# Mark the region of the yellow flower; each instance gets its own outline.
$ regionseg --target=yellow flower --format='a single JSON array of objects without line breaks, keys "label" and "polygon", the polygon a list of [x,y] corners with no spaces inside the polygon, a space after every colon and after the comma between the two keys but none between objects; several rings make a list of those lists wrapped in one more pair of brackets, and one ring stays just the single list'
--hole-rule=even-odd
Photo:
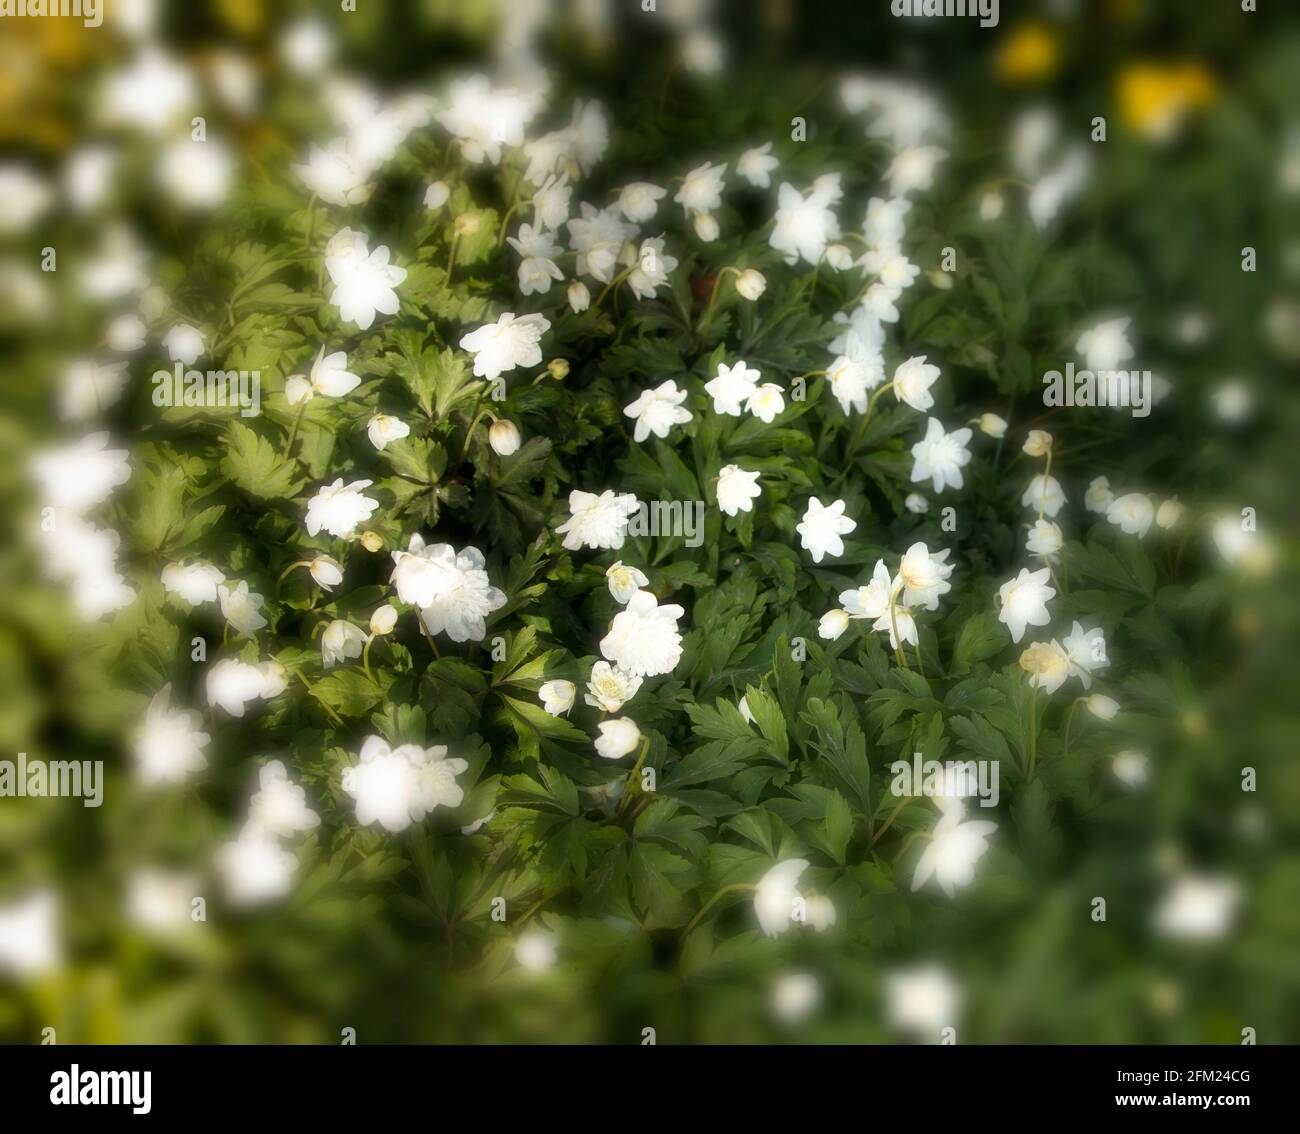
[{"label": "yellow flower", "polygon": [[1032,83],[1044,81],[1054,74],[1058,66],[1060,53],[1057,39],[1046,25],[1039,23],[1025,23],[1016,28],[1002,44],[995,57],[995,73],[1006,83]]},{"label": "yellow flower", "polygon": [[1125,125],[1150,139],[1162,141],[1170,139],[1177,131],[1188,111],[1212,101],[1217,92],[1217,82],[1201,63],[1188,62],[1175,64],[1143,63],[1130,65],[1119,74],[1117,81],[1117,97],[1121,118]]}]

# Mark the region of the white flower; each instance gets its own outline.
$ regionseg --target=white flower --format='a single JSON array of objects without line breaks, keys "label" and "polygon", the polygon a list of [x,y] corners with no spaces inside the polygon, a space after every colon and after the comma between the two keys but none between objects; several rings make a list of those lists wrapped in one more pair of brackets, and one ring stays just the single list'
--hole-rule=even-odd
[{"label": "white flower", "polygon": [[392,632],[396,625],[398,615],[396,610],[391,604],[383,604],[373,611],[368,623],[370,631],[373,636],[384,636]]},{"label": "white flower", "polygon": [[1114,497],[1109,485],[1108,477],[1098,476],[1091,481],[1085,494],[1084,500],[1085,508],[1089,511],[1099,513],[1107,512]]},{"label": "white flower", "polygon": [[591,299],[590,292],[585,283],[575,279],[570,282],[567,289],[567,300],[574,313],[580,313],[589,308]]},{"label": "white flower", "polygon": [[1006,624],[1015,643],[1020,643],[1028,626],[1046,626],[1050,620],[1046,604],[1057,592],[1048,583],[1050,569],[1045,567],[1034,572],[1022,567],[1017,577],[1002,584],[999,590],[1000,605],[999,620]]},{"label": "white flower", "polygon": [[361,234],[355,234],[345,253],[333,254],[327,249],[325,268],[335,286],[328,301],[338,308],[340,318],[345,322],[352,322],[361,330],[369,330],[378,314],[392,315],[398,311],[399,303],[395,288],[407,278],[406,269],[389,263],[390,252],[387,246],[381,245],[370,251],[368,247],[368,238]]},{"label": "white flower", "polygon": [[1170,530],[1179,524],[1186,510],[1185,507],[1177,497],[1172,497],[1161,502],[1156,512],[1155,519],[1156,525],[1163,530]]},{"label": "white flower", "polygon": [[424,205],[426,209],[432,211],[440,208],[447,203],[450,197],[450,188],[444,180],[435,180],[427,188],[424,197]]},{"label": "white flower", "polygon": [[636,227],[624,221],[616,209],[597,210],[585,201],[580,207],[581,216],[568,220],[567,225],[571,247],[577,253],[576,270],[579,275],[589,274],[601,283],[611,283],[613,270],[625,242],[636,236]]},{"label": "white flower", "polygon": [[628,221],[639,224],[651,220],[656,214],[659,202],[666,194],[666,189],[647,182],[633,182],[621,188],[618,198],[618,206]]},{"label": "white flower", "polygon": [[941,814],[918,861],[911,888],[915,892],[933,876],[946,894],[951,897],[956,889],[970,884],[973,879],[975,866],[987,849],[987,839],[996,830],[997,824],[990,821],[964,821],[964,810],[956,805]]},{"label": "white flower", "polygon": [[573,682],[559,679],[545,682],[539,687],[539,698],[546,713],[557,717],[568,713],[574,704],[576,693],[576,687]]},{"label": "white flower", "polygon": [[357,823],[365,827],[377,822],[391,833],[398,833],[441,806],[456,807],[464,800],[464,790],[454,780],[468,769],[468,762],[460,758],[447,758],[446,746],[423,747],[409,743],[393,749],[382,737],[370,736],[363,742],[357,764],[345,769],[342,778],[342,790],[354,798]]},{"label": "white flower", "polygon": [[1250,414],[1253,408],[1254,395],[1252,389],[1247,383],[1234,379],[1223,381],[1209,396],[1216,416],[1226,423],[1235,425],[1245,420]]},{"label": "white flower", "polygon": [[753,507],[753,500],[761,496],[761,489],[758,484],[759,473],[745,470],[734,464],[730,464],[720,469],[716,490],[718,506],[726,515],[735,516],[739,511],[750,512]]},{"label": "white flower", "polygon": [[932,611],[938,608],[939,598],[951,590],[951,585],[948,581],[954,567],[946,562],[951,551],[947,549],[932,554],[925,543],[917,542],[910,546],[901,559],[896,585],[901,586],[904,602],[909,605],[919,606]]},{"label": "white flower", "polygon": [[961,989],[947,971],[938,965],[930,964],[890,973],[886,983],[887,1013],[894,1028],[936,1041],[940,1039],[945,1028],[955,1028],[959,1016],[962,999]]},{"label": "white flower", "polygon": [[1043,430],[1033,429],[1028,432],[1021,450],[1030,457],[1041,458],[1051,452],[1053,441],[1052,435]]},{"label": "white flower", "polygon": [[618,549],[622,547],[627,534],[628,518],[638,511],[639,504],[635,496],[628,494],[617,494],[612,490],[606,490],[599,495],[576,490],[570,493],[569,501],[570,519],[556,529],[557,534],[564,534],[563,546],[571,551],[586,547],[594,549]]},{"label": "white flower", "polygon": [[829,640],[837,640],[847,628],[849,621],[849,614],[844,609],[834,609],[823,615],[819,623],[818,630],[819,637]]},{"label": "white flower", "polygon": [[505,419],[498,419],[489,427],[488,436],[489,445],[495,453],[501,456],[510,456],[517,452],[521,446],[521,436],[517,426],[512,421]]},{"label": "white flower", "polygon": [[0,196],[5,202],[5,208],[0,218],[0,231],[9,234],[21,232],[37,222],[47,211],[54,197],[51,187],[26,166],[15,164],[0,165]]},{"label": "white flower", "polygon": [[375,414],[369,421],[367,427],[367,433],[370,440],[377,450],[382,451],[390,442],[400,440],[410,435],[410,428],[407,424],[396,418],[385,414]]},{"label": "white flower", "polygon": [[503,147],[518,147],[524,144],[525,129],[541,106],[540,96],[511,88],[493,88],[487,76],[477,74],[451,82],[446,108],[435,116],[438,122],[461,142],[461,154],[473,165],[488,160],[494,165],[500,163]]},{"label": "white flower", "polygon": [[1023,651],[1019,659],[1020,668],[1030,674],[1029,682],[1030,688],[1041,688],[1050,694],[1060,688],[1070,674],[1070,659],[1065,649],[1055,639],[1048,643],[1034,642]]},{"label": "white flower", "polygon": [[0,973],[28,980],[58,968],[62,962],[62,950],[60,934],[59,902],[56,894],[50,890],[34,890],[23,897],[0,907]]},{"label": "white flower", "polygon": [[241,581],[233,589],[223,584],[218,586],[217,591],[223,617],[234,629],[245,637],[251,638],[255,636],[256,631],[267,626],[267,621],[261,612],[265,604],[264,596],[250,591],[247,581]]},{"label": "white flower", "polygon": [[208,765],[204,751],[210,740],[210,735],[203,731],[202,715],[197,710],[179,709],[170,706],[171,685],[167,684],[151,699],[143,721],[134,736],[132,750],[138,776],[145,785],[182,782]]},{"label": "white flower", "polygon": [[929,509],[929,502],[926,497],[916,492],[912,492],[907,495],[904,501],[904,506],[907,511],[914,514],[925,514]]},{"label": "white flower", "polygon": [[486,324],[461,338],[459,347],[475,355],[473,374],[492,381],[502,373],[514,369],[518,366],[530,367],[542,362],[541,337],[550,327],[550,322],[538,313],[516,317],[512,312],[501,314],[496,323]]},{"label": "white flower", "polygon": [[777,981],[772,992],[772,1010],[777,1019],[788,1025],[795,1025],[807,1018],[817,1007],[821,1000],[821,986],[812,974],[802,972],[783,974]]},{"label": "white flower", "polygon": [[768,425],[785,409],[783,392],[780,386],[774,383],[763,383],[755,388],[746,401],[745,409]]},{"label": "white flower", "polygon": [[856,522],[844,515],[845,502],[839,499],[824,507],[818,497],[811,497],[800,523],[796,527],[803,549],[810,551],[814,563],[820,563],[826,555],[837,557],[843,554],[844,546],[841,537],[854,531],[857,526]]},{"label": "white flower", "polygon": [[320,72],[328,63],[334,51],[335,43],[328,26],[318,17],[299,18],[284,30],[279,41],[279,50],[291,70],[300,75],[311,75]]},{"label": "white flower", "polygon": [[516,960],[522,968],[529,972],[537,973],[546,971],[554,967],[557,959],[557,941],[554,934],[531,927],[524,930],[515,942],[513,952]]},{"label": "white flower", "polygon": [[748,366],[742,359],[731,366],[719,362],[716,376],[704,385],[705,391],[712,397],[714,412],[731,416],[741,416],[744,404],[753,394],[757,387],[758,380],[761,376],[759,371]]},{"label": "white flower", "polygon": [[200,881],[197,875],[156,869],[145,867],[133,871],[130,878],[126,903],[130,922],[141,929],[154,934],[170,934],[194,926],[191,916],[193,898],[199,894]]},{"label": "white flower", "polygon": [[826,247],[824,254],[825,262],[838,271],[845,271],[853,266],[853,255],[849,248],[843,244],[836,243]]},{"label": "white flower", "polygon": [[674,198],[675,203],[680,203],[688,216],[704,213],[710,213],[720,207],[725,174],[727,167],[726,163],[711,165],[706,162],[692,170],[685,176],[681,187]]},{"label": "white flower", "polygon": [[80,360],[71,364],[65,373],[60,399],[60,416],[66,421],[84,421],[97,416],[120,400],[127,381],[126,360],[102,365],[91,360]]},{"label": "white flower", "polygon": [[688,423],[692,416],[689,410],[682,405],[687,396],[687,391],[678,389],[674,380],[669,379],[652,390],[645,390],[631,403],[624,408],[624,414],[636,421],[633,438],[638,443],[645,441],[651,433],[660,438],[666,438],[674,425]]},{"label": "white flower", "polygon": [[1120,527],[1123,532],[1137,535],[1140,539],[1146,535],[1154,519],[1155,510],[1151,497],[1142,493],[1129,493],[1112,500],[1107,510],[1106,517],[1109,522]]},{"label": "white flower", "polygon": [[768,870],[756,885],[753,901],[754,909],[763,933],[769,937],[774,937],[786,931],[789,927],[795,911],[795,902],[799,897],[798,880],[809,864],[805,859],[790,859],[778,863]]},{"label": "white flower", "polygon": [[1087,368],[1093,371],[1115,370],[1124,362],[1132,358],[1135,353],[1126,333],[1132,319],[1124,317],[1102,322],[1081,333],[1076,343],[1076,350],[1084,360]]},{"label": "white flower", "polygon": [[313,391],[322,395],[332,397],[340,397],[349,393],[361,383],[361,378],[347,370],[348,360],[345,352],[339,351],[326,355],[322,346],[310,371],[310,384]]},{"label": "white flower", "polygon": [[1109,665],[1104,634],[1101,628],[1095,628],[1085,631],[1079,622],[1075,621],[1072,626],[1071,633],[1063,639],[1063,645],[1068,655],[1070,666],[1070,674],[1079,678],[1085,689],[1090,688],[1093,672],[1105,668]]},{"label": "white flower", "polygon": [[218,705],[232,716],[243,718],[245,703],[262,697],[266,688],[263,674],[258,667],[230,658],[225,658],[216,662],[208,671],[205,684],[208,704],[212,706]]},{"label": "white flower", "polygon": [[605,712],[616,712],[637,693],[642,683],[642,678],[626,673],[601,659],[594,664],[588,683],[584,702]]},{"label": "white flower", "polygon": [[926,191],[933,185],[935,167],[948,156],[947,151],[937,146],[927,145],[909,147],[902,150],[895,156],[885,174],[891,197],[904,197],[913,190]]},{"label": "white flower", "polygon": [[193,105],[196,95],[193,76],[187,68],[175,61],[154,44],[146,44],[140,48],[129,66],[111,71],[106,87],[101,97],[105,121],[133,126],[156,135],[178,122]]},{"label": "white flower", "polygon": [[340,477],[331,484],[323,487],[309,501],[305,523],[308,534],[315,537],[322,529],[334,536],[343,538],[352,536],[360,523],[369,518],[378,506],[378,501],[362,494],[361,490],[371,485],[372,481],[366,479],[354,481],[346,485]]},{"label": "white flower", "polygon": [[277,661],[272,659],[262,663],[257,667],[262,680],[262,689],[260,695],[263,699],[271,699],[284,692],[287,687],[287,670]]},{"label": "white flower", "polygon": [[648,586],[649,581],[647,577],[640,569],[625,565],[621,561],[617,561],[606,570],[607,585],[612,596],[619,604],[626,604],[639,589]]},{"label": "white flower", "polygon": [[845,610],[851,618],[876,620],[887,613],[895,588],[889,572],[883,560],[877,560],[871,581],[866,585],[840,593],[839,600]]},{"label": "white flower", "polygon": [[767,188],[771,185],[770,172],[779,165],[778,159],[771,155],[772,143],[769,141],[761,146],[749,149],[742,153],[736,164],[736,172],[748,181],[752,187]]},{"label": "white flower", "polygon": [[911,477],[912,482],[932,480],[935,493],[942,492],[945,486],[962,488],[964,481],[961,469],[971,460],[971,453],[966,446],[973,433],[968,427],[946,433],[938,419],[931,417],[927,421],[925,438],[913,445],[911,450],[914,461]]},{"label": "white flower", "polygon": [[1186,941],[1212,941],[1226,936],[1232,927],[1241,898],[1241,886],[1235,879],[1199,874],[1186,874],[1174,880],[1155,911],[1154,920],[1156,930],[1162,935]]},{"label": "white flower", "polygon": [[638,591],[630,599],[625,609],[614,616],[607,634],[600,642],[601,654],[632,676],[654,676],[670,672],[679,663],[683,642],[676,623],[684,614],[684,608],[675,604],[659,605],[655,595],[648,591]]},{"label": "white flower", "polygon": [[485,568],[486,562],[480,551],[472,546],[458,552],[449,544],[426,545],[418,533],[411,536],[407,552],[393,551],[395,567],[391,577],[402,600],[419,608],[420,617],[431,636],[444,631],[453,642],[480,641],[486,634],[486,617],[506,604],[506,594],[491,584]]},{"label": "white flower", "polygon": [[326,669],[350,658],[360,657],[366,641],[366,634],[353,624],[344,620],[334,619],[327,624],[323,633],[321,643],[323,665]]},{"label": "white flower", "polygon": [[229,899],[235,906],[255,906],[282,898],[288,893],[298,865],[296,857],[282,848],[274,838],[253,824],[245,827],[236,839],[221,846],[215,856],[215,864]]},{"label": "white flower", "polygon": [[313,194],[329,204],[344,206],[362,204],[369,199],[373,187],[369,181],[369,168],[361,163],[345,139],[336,139],[323,149],[315,145],[310,145],[307,163],[294,166],[294,171]]},{"label": "white flower", "polygon": [[915,646],[918,642],[918,629],[914,616],[909,608],[896,602],[892,608],[887,609],[877,618],[872,627],[875,631],[888,633],[891,648],[898,649],[901,643],[908,643]]},{"label": "white flower", "polygon": [[166,565],[160,575],[165,592],[176,594],[186,603],[193,606],[217,601],[217,586],[226,580],[221,570],[201,560],[187,563]]},{"label": "white flower", "polygon": [[1089,711],[1102,720],[1107,721],[1113,720],[1119,711],[1121,705],[1114,699],[1102,694],[1093,694],[1086,699],[1085,704]]},{"label": "white flower", "polygon": [[926,356],[912,356],[896,368],[893,378],[893,389],[898,399],[919,411],[927,411],[935,404],[930,389],[940,376],[940,367],[926,363]]},{"label": "white flower", "polygon": [[121,353],[129,353],[139,350],[144,344],[146,336],[146,329],[142,320],[137,316],[128,312],[117,316],[109,322],[105,332],[105,341],[109,349]]},{"label": "white flower", "polygon": [[163,344],[173,362],[180,362],[187,366],[192,365],[204,351],[204,341],[200,332],[192,326],[185,324],[177,324],[169,329],[163,339]]},{"label": "white flower", "polygon": [[1060,483],[1055,478],[1045,474],[1038,474],[1031,479],[1021,498],[1021,504],[1051,518],[1057,515],[1067,501]]},{"label": "white flower", "polygon": [[789,183],[781,184],[778,195],[778,206],[769,243],[792,264],[800,257],[813,266],[821,259],[827,244],[840,236],[840,225],[830,206],[839,198],[838,174],[832,176],[836,179],[810,189],[806,196]]},{"label": "white flower", "polygon": [[981,432],[995,439],[1001,439],[1005,434],[1008,424],[1003,418],[996,414],[986,412],[980,415],[976,423]]},{"label": "white flower", "polygon": [[905,198],[899,197],[887,200],[879,197],[873,197],[869,199],[863,222],[863,232],[866,239],[874,248],[885,250],[898,249],[906,233],[905,217],[911,206],[911,202]]},{"label": "white flower", "polygon": [[1064,540],[1061,528],[1052,521],[1041,519],[1032,524],[1026,539],[1026,549],[1029,553],[1040,557],[1051,564],[1057,562]]},{"label": "white flower", "polygon": [[712,75],[721,70],[724,64],[724,52],[722,42],[714,35],[702,26],[696,26],[688,31],[682,43],[682,62],[688,71],[702,75]]},{"label": "white flower", "polygon": [[641,734],[636,724],[627,717],[600,722],[598,726],[600,736],[596,738],[594,745],[598,755],[606,759],[613,760],[621,759],[635,750],[641,740]]},{"label": "white flower", "polygon": [[905,290],[913,285],[920,272],[920,268],[908,260],[906,256],[896,249],[870,250],[862,256],[859,263],[867,273],[878,276],[880,285],[885,289],[886,296],[891,300],[897,300]]},{"label": "white flower", "polygon": [[637,298],[651,298],[658,287],[666,285],[668,274],[678,266],[678,260],[664,252],[664,240],[661,236],[643,241],[637,254],[635,266],[627,277],[627,284]]},{"label": "white flower", "polygon": [[981,197],[978,210],[981,220],[988,222],[996,221],[1002,215],[1005,205],[1005,200],[1001,192],[994,190],[990,190]]},{"label": "white flower", "polygon": [[1141,787],[1149,781],[1149,759],[1146,754],[1133,750],[1126,750],[1117,754],[1112,758],[1111,769],[1113,775],[1124,785],[1131,788]]},{"label": "white flower", "polygon": [[752,268],[748,268],[741,271],[737,277],[735,283],[736,291],[745,299],[752,302],[757,300],[763,293],[766,287],[766,280],[762,273]]},{"label": "white flower", "polygon": [[320,824],[320,816],[307,806],[304,789],[291,781],[282,761],[272,759],[259,770],[259,789],[250,800],[249,821],[267,834],[278,837],[287,837],[299,832],[312,829]]},{"label": "white flower", "polygon": [[1255,528],[1248,528],[1240,515],[1225,515],[1214,520],[1211,530],[1211,536],[1216,549],[1227,563],[1239,567],[1247,574],[1262,575],[1270,572],[1276,559],[1276,551],[1273,542]]},{"label": "white flower", "polygon": [[548,177],[533,196],[534,218],[540,228],[553,231],[558,230],[569,218],[572,188],[569,184],[568,173]]},{"label": "white flower", "polygon": [[517,274],[521,295],[538,294],[548,294],[553,281],[563,280],[563,273],[555,262],[555,257],[560,256],[560,248],[556,245],[552,234],[527,224],[521,224],[517,237],[508,237],[507,241],[522,258]]},{"label": "white flower", "polygon": [[864,358],[845,354],[837,357],[829,366],[827,372],[832,393],[839,403],[842,411],[847,415],[853,409],[860,413],[865,412],[868,402],[868,391],[878,385],[883,379],[883,372],[879,367],[877,358]]}]

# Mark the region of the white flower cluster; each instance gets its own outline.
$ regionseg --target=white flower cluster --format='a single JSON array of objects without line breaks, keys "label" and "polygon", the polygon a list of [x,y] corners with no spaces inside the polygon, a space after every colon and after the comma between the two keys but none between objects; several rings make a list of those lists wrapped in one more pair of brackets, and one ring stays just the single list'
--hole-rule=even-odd
[{"label": "white flower cluster", "polygon": [[259,771],[258,788],[251,798],[246,818],[236,837],[218,848],[214,861],[229,900],[236,906],[258,906],[283,898],[289,891],[298,863],[297,856],[283,845],[283,841],[315,828],[320,822],[320,816],[307,805],[304,789],[290,779],[284,765],[277,759],[263,765]]}]

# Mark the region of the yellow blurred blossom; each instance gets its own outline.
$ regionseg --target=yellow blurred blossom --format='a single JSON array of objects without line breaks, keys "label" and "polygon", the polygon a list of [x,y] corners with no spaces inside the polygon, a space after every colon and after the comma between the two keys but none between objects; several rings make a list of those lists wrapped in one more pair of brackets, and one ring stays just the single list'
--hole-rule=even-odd
[{"label": "yellow blurred blossom", "polygon": [[1118,76],[1116,93],[1121,119],[1126,126],[1153,140],[1164,141],[1174,136],[1188,111],[1211,102],[1217,93],[1217,82],[1202,64],[1194,62],[1172,64],[1154,63],[1136,63],[1125,68]]},{"label": "yellow blurred blossom", "polygon": [[1051,77],[1058,67],[1060,54],[1058,41],[1051,29],[1041,23],[1025,23],[1014,29],[1001,45],[994,58],[995,73],[1006,83],[1032,83],[1041,82]]}]

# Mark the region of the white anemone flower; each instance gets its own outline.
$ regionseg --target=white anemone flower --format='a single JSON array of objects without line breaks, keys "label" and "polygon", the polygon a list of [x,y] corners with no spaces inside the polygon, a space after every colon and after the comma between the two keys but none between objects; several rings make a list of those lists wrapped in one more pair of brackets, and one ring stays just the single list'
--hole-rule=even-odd
[{"label": "white anemone flower", "polygon": [[682,638],[676,622],[686,613],[681,606],[674,604],[659,605],[657,598],[650,591],[639,591],[632,596],[624,610],[615,615],[607,634],[600,642],[600,650],[603,656],[632,676],[654,676],[671,672],[681,658]]},{"label": "white anemone flower", "polygon": [[844,515],[845,503],[839,499],[824,507],[818,497],[811,497],[800,523],[796,527],[803,549],[809,551],[815,563],[820,563],[825,556],[838,557],[844,553],[844,545],[841,537],[855,530],[858,523]]}]

